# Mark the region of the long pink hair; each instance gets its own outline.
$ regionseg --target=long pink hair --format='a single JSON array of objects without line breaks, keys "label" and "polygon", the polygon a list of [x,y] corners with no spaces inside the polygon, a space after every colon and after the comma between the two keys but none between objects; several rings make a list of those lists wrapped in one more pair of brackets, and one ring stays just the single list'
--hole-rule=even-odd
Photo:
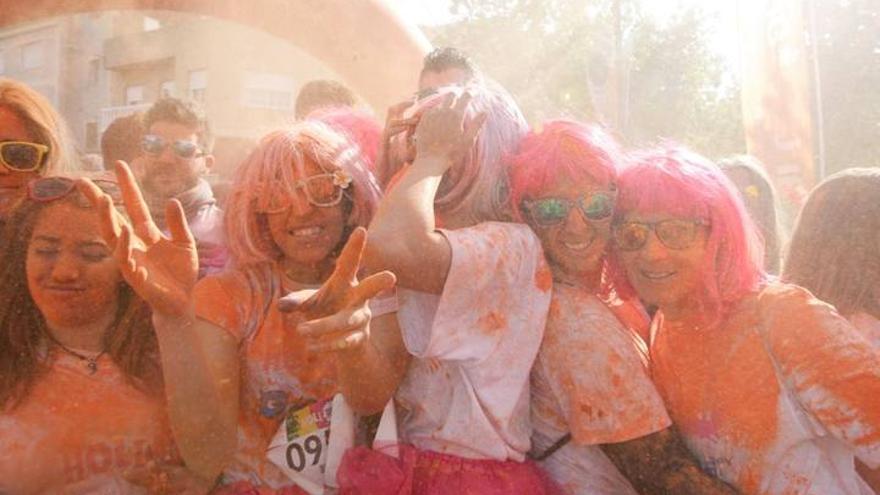
[{"label": "long pink hair", "polygon": [[380,189],[375,179],[365,166],[359,149],[347,139],[321,122],[307,119],[285,129],[272,132],[261,139],[258,145],[237,170],[225,211],[225,226],[230,254],[234,266],[243,267],[278,260],[281,254],[269,236],[265,215],[258,212],[266,208],[270,197],[275,194],[303,193],[295,187],[296,182],[305,176],[305,162],[310,161],[327,172],[342,170],[352,177],[352,183],[342,201],[349,210],[348,221],[349,233],[355,226],[368,226],[380,198]]},{"label": "long pink hair", "polygon": [[359,147],[366,165],[369,170],[373,172],[381,141],[382,127],[374,117],[365,111],[349,107],[330,107],[313,110],[306,119],[321,121],[349,138]]},{"label": "long pink hair", "polygon": [[[620,220],[632,213],[665,213],[673,216],[706,220],[710,227],[705,258],[703,262],[703,293],[709,310],[719,319],[729,308],[746,294],[758,288],[767,278],[763,270],[763,246],[758,229],[748,214],[735,186],[717,166],[706,158],[683,147],[669,144],[633,155],[630,164],[620,175],[616,219]],[[626,283],[616,283],[617,288],[632,290]]]}]

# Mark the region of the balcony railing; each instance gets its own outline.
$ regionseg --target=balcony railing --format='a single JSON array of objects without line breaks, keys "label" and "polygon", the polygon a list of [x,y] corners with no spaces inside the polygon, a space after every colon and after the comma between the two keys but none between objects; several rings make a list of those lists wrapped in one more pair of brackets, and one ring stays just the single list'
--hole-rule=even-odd
[{"label": "balcony railing", "polygon": [[133,114],[137,112],[145,111],[150,108],[151,104],[149,103],[141,103],[143,104],[138,104],[110,107],[106,107],[101,109],[99,125],[100,127],[100,133],[103,133],[106,129],[115,119]]}]

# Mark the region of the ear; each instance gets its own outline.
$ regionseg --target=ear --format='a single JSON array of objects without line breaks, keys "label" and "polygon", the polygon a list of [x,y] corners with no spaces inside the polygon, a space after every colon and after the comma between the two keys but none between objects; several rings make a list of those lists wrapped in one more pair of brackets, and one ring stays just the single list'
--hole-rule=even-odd
[{"label": "ear", "polygon": [[204,161],[204,168],[206,172],[211,170],[213,167],[215,163],[215,158],[213,154],[209,154],[203,157]]}]

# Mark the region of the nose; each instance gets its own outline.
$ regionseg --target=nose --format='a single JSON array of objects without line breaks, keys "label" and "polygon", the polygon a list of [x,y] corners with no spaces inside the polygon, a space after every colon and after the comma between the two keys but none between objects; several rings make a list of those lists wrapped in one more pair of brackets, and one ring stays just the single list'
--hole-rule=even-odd
[{"label": "nose", "polygon": [[569,212],[565,220],[564,219],[563,229],[565,233],[580,235],[592,230],[592,226],[584,217],[583,213],[578,208],[574,207]]},{"label": "nose", "polygon": [[292,194],[290,199],[291,203],[290,205],[289,214],[295,217],[304,217],[310,215],[315,208],[308,200],[304,192],[297,190]]},{"label": "nose", "polygon": [[660,240],[653,229],[652,229],[648,236],[645,244],[640,251],[642,258],[650,260],[661,259],[665,258],[668,254],[668,249]]},{"label": "nose", "polygon": [[80,262],[74,254],[66,253],[61,253],[55,260],[51,269],[51,276],[53,281],[58,282],[70,282],[78,279],[81,271]]}]

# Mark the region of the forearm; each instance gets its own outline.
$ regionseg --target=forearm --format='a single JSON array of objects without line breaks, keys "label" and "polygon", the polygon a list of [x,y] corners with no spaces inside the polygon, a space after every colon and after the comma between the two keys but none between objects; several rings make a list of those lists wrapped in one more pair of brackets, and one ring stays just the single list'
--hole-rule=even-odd
[{"label": "forearm", "polygon": [[702,470],[675,432],[671,428],[650,435],[626,442],[600,445],[603,451],[639,493],[646,494],[692,495],[731,495],[739,493],[734,488],[720,480],[709,475]]},{"label": "forearm", "polygon": [[200,476],[207,479],[215,479],[231,457],[236,443],[236,425],[235,408],[226,402],[232,393],[237,397],[237,384],[218,376],[212,371],[205,345],[196,330],[196,317],[191,313],[181,317],[168,317],[156,314],[153,319],[159,344],[165,387],[168,414],[178,448],[188,467]]}]

